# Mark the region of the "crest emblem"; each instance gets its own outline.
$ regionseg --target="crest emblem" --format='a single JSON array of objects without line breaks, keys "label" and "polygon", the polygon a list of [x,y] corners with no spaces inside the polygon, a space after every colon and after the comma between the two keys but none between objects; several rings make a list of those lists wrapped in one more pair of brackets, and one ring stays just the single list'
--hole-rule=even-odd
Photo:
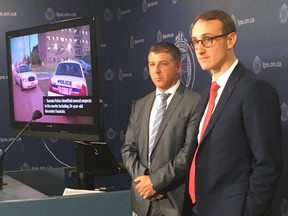
[{"label": "crest emblem", "polygon": [[161,42],[162,40],[162,32],[159,30],[157,33],[157,42]]},{"label": "crest emblem", "polygon": [[111,69],[107,69],[104,75],[105,79],[105,80],[109,81],[113,80],[114,75],[112,70]]},{"label": "crest emblem", "polygon": [[148,8],[148,5],[146,0],[143,0],[142,5],[142,9],[143,13],[146,13]]},{"label": "crest emblem", "polygon": [[237,27],[237,20],[236,16],[232,14],[231,17]]},{"label": "crest emblem", "polygon": [[120,137],[119,136],[120,140],[120,141],[124,142],[125,138],[125,134],[123,130],[121,130],[119,135]]},{"label": "crest emblem", "polygon": [[262,68],[261,64],[262,65],[260,58],[257,56],[256,56],[253,62],[253,69],[255,74],[259,74]]},{"label": "crest emblem", "polygon": [[288,9],[286,4],[283,4],[279,11],[279,21],[283,24],[287,22],[288,18]]},{"label": "crest emblem", "polygon": [[55,13],[53,9],[49,8],[48,8],[45,13],[45,15],[46,19],[50,21],[54,19],[55,17]]},{"label": "crest emblem", "polygon": [[110,141],[111,140],[115,139],[115,133],[114,129],[110,128],[107,130],[107,137]]},{"label": "crest emblem", "polygon": [[130,47],[133,48],[134,48],[135,42],[134,38],[135,37],[131,36],[130,41]]},{"label": "crest emblem", "polygon": [[188,43],[187,39],[184,37],[183,32],[180,31],[176,36],[175,39],[175,44],[179,49],[181,53],[181,56],[182,70],[180,73],[180,80],[183,85],[188,88],[193,89],[194,84],[195,80],[195,60],[193,52],[191,48]]},{"label": "crest emblem", "polygon": [[113,18],[112,13],[110,9],[106,9],[104,12],[103,16],[104,20],[108,21],[112,20],[112,16]]},{"label": "crest emblem", "polygon": [[122,81],[123,79],[123,74],[122,69],[119,70],[119,74],[118,77],[119,75],[119,80]]},{"label": "crest emblem", "polygon": [[149,72],[147,67],[145,66],[143,70],[143,74],[144,80],[147,80],[149,76]]},{"label": "crest emblem", "polygon": [[288,107],[286,103],[283,103],[281,106],[281,120],[285,122],[288,121]]}]

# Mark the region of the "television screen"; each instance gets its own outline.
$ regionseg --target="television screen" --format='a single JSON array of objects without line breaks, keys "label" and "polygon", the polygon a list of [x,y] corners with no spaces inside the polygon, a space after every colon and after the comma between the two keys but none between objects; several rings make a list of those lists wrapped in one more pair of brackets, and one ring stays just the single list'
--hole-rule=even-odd
[{"label": "television screen", "polygon": [[23,135],[30,135],[79,140],[102,141],[104,132],[103,130],[102,107],[103,103],[100,76],[97,58],[98,58],[97,51],[98,46],[97,41],[97,23],[95,17],[83,17],[45,25],[10,31],[6,33],[6,39],[10,108],[11,128],[17,130],[21,130],[31,119],[33,112],[36,110],[42,111],[43,117],[36,121],[31,123]]}]

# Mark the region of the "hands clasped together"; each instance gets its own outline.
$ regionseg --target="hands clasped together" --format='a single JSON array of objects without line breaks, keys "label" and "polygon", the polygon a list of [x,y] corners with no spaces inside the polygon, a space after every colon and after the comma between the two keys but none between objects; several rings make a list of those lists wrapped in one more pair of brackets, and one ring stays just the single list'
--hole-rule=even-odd
[{"label": "hands clasped together", "polygon": [[147,175],[142,175],[144,176],[140,176],[135,179],[134,180],[134,181],[136,184],[135,188],[142,198],[146,200],[147,199],[151,201],[154,201],[162,199],[164,196],[163,194],[159,193],[158,193],[154,190],[153,185],[151,181],[149,176]]}]

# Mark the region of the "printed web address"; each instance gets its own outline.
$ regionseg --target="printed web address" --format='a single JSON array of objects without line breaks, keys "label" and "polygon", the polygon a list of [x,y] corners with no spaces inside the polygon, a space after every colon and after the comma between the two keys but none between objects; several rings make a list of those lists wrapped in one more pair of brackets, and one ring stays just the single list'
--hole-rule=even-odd
[{"label": "printed web address", "polygon": [[[0,143],[9,142],[11,142],[15,140],[15,138],[0,138]],[[21,141],[22,139],[20,136],[17,140],[17,141]]]},{"label": "printed web address", "polygon": [[267,63],[262,63],[263,69],[270,68],[275,68],[282,67],[282,62],[265,62]]}]

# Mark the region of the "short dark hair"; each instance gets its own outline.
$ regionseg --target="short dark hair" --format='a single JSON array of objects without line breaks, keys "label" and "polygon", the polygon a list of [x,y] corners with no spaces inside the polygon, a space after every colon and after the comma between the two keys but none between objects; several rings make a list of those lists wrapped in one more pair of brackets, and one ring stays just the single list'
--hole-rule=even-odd
[{"label": "short dark hair", "polygon": [[232,18],[229,14],[224,11],[220,10],[209,10],[205,11],[196,17],[193,23],[195,24],[198,20],[206,20],[204,21],[211,20],[220,20],[223,24],[222,34],[226,34],[234,32],[236,33],[236,26]]},{"label": "short dark hair", "polygon": [[173,43],[165,42],[160,42],[156,43],[150,47],[149,52],[150,53],[152,52],[158,54],[156,53],[161,53],[165,52],[170,53],[173,59],[176,63],[180,63],[181,61],[181,53],[177,46],[176,47]]}]

